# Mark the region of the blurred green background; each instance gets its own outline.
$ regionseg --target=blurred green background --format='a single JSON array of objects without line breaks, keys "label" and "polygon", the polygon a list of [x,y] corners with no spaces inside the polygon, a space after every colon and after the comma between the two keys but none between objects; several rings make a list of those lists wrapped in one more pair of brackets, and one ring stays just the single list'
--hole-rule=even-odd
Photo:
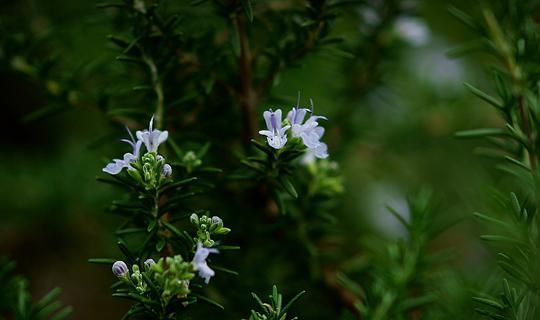
[{"label": "blurred green background", "polygon": [[[386,204],[405,209],[406,197],[424,186],[433,189],[443,215],[462,220],[439,238],[436,247],[455,247],[455,263],[458,270],[467,270],[465,282],[482,283],[484,269],[490,266],[489,254],[477,238],[479,231],[470,213],[488,206],[488,194],[484,186],[502,184],[490,161],[475,156],[472,151],[479,142],[455,140],[452,135],[457,130],[498,125],[499,119],[490,108],[465,90],[463,82],[470,82],[480,87],[488,87],[482,57],[474,56],[452,60],[444,55],[452,47],[469,39],[467,30],[446,11],[450,1],[425,1],[419,2],[418,19],[426,28],[425,40],[418,43],[408,41],[380,60],[376,84],[356,97],[350,91],[354,68],[349,68],[346,60],[323,54],[310,55],[301,67],[284,73],[279,84],[273,90],[275,95],[293,99],[299,89],[304,97],[313,97],[318,112],[328,116],[327,128],[331,157],[338,162],[345,180],[346,191],[342,198],[343,202],[336,214],[359,240],[375,231],[392,239],[403,235],[403,230],[385,208]],[[34,121],[23,121],[25,116],[49,103],[46,95],[38,82],[13,69],[14,60],[3,63],[0,73],[3,132],[0,153],[0,251],[18,262],[18,271],[29,278],[31,291],[39,296],[54,286],[62,286],[64,302],[75,307],[73,319],[119,319],[128,305],[110,297],[109,285],[114,279],[109,269],[86,263],[89,257],[112,256],[116,254],[114,230],[119,220],[104,213],[105,206],[117,196],[116,190],[98,183],[95,179],[111,152],[98,141],[109,129],[109,121],[98,112],[82,107]],[[115,56],[106,38],[110,31],[110,24],[91,0],[36,0],[32,1],[0,1],[0,17],[4,32],[39,35],[47,34],[47,47],[61,58],[61,65],[72,66],[94,59],[109,59]],[[359,34],[357,13],[349,13],[333,30],[354,44]],[[347,121],[351,130],[342,133],[340,121]],[[343,120],[340,111],[355,110]],[[459,7],[468,1],[451,1]],[[8,57],[3,50],[0,56]]]}]

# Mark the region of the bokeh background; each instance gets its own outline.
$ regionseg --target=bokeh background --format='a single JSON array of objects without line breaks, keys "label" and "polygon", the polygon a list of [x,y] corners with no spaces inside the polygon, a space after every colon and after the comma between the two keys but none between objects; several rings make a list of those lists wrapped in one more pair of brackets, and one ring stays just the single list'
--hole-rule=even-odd
[{"label": "bokeh background", "polygon": [[[345,183],[345,193],[336,214],[359,239],[374,233],[390,238],[402,237],[404,230],[385,208],[387,204],[406,212],[406,197],[422,187],[432,188],[443,215],[456,219],[457,223],[437,240],[436,247],[455,249],[453,262],[461,280],[472,286],[483,283],[486,268],[492,267],[490,255],[478,238],[479,228],[470,215],[490,205],[486,186],[502,184],[491,162],[477,156],[472,152],[479,142],[457,140],[452,135],[457,130],[497,125],[500,121],[493,111],[464,88],[463,81],[482,87],[490,87],[484,57],[474,55],[456,59],[447,58],[447,52],[457,44],[472,40],[469,31],[447,12],[450,4],[463,7],[469,1],[423,1],[417,3],[413,27],[395,24],[395,45],[371,60],[367,51],[357,58],[337,57],[331,53],[311,55],[304,60],[302,66],[283,73],[272,94],[294,100],[298,90],[315,101],[318,112],[328,116],[327,126],[331,157],[339,164]],[[0,159],[0,251],[18,263],[17,271],[29,279],[31,293],[39,296],[57,285],[63,289],[62,300],[75,309],[72,319],[119,319],[128,306],[111,297],[109,287],[113,279],[109,269],[87,263],[89,257],[116,256],[114,230],[119,220],[105,213],[104,207],[118,195],[117,191],[99,183],[95,179],[111,152],[101,141],[109,131],[109,123],[104,114],[83,106],[60,109],[49,116],[34,120],[28,115],[52,103],[41,82],[23,72],[19,63],[3,46],[0,50],[1,67],[0,72],[2,119]],[[0,1],[1,39],[20,37],[22,44],[27,35],[43,37],[48,49],[59,57],[63,66],[78,66],[95,60],[104,61],[114,67],[114,52],[106,38],[110,31],[110,22],[91,0]],[[369,19],[369,12],[347,12],[333,31],[354,45],[362,31],[360,18]],[[359,69],[352,67],[362,58],[374,65],[372,72],[374,80],[367,88],[358,89],[353,85]]]}]

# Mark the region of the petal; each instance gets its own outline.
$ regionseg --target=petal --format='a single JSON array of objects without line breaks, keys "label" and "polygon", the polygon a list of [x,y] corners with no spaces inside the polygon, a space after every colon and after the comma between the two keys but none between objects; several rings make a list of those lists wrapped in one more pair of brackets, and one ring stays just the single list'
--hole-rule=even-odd
[{"label": "petal", "polygon": [[274,113],[276,122],[276,129],[281,129],[282,116],[282,112],[281,109],[277,109]]},{"label": "petal", "polygon": [[167,140],[168,136],[168,131],[164,130],[166,131],[161,132],[158,138],[158,144],[160,144]]},{"label": "petal", "polygon": [[266,111],[263,113],[263,117],[265,121],[267,128],[267,129],[272,130],[271,119],[272,112],[268,111]]},{"label": "petal", "polygon": [[146,131],[142,131],[138,130],[137,132],[136,130],[136,135],[137,139],[142,140],[143,140],[143,135],[145,132]]},{"label": "petal", "polygon": [[287,117],[288,122],[292,125],[294,124],[294,121],[296,113],[296,108],[295,109],[294,106],[292,110],[288,112]]},{"label": "petal", "polygon": [[259,133],[261,135],[269,137],[273,135],[273,132],[268,130],[260,130]]},{"label": "petal", "polygon": [[320,143],[315,150],[315,157],[322,159],[327,158],[328,156],[328,149],[326,144],[324,143]]},{"label": "petal", "polygon": [[123,161],[127,164],[131,163],[129,162],[133,162],[137,159],[136,158],[132,153],[125,153],[123,157]]},{"label": "petal", "polygon": [[290,125],[286,125],[286,126],[280,129],[279,130],[279,135],[283,136],[287,130],[291,128],[291,126]]},{"label": "petal", "polygon": [[137,159],[139,156],[141,146],[143,142],[144,141],[138,140],[135,145],[134,147],[133,154]]},{"label": "petal", "polygon": [[325,129],[322,127],[318,126],[314,128],[313,131],[319,138],[319,139],[324,135]]},{"label": "petal", "polygon": [[305,133],[305,132],[301,134],[300,138],[301,137],[304,144],[309,148],[314,148],[318,146],[320,143],[319,138],[313,131],[311,132]]},{"label": "petal", "polygon": [[108,173],[112,175],[115,175],[121,172],[121,171],[125,166],[125,162],[122,160],[118,159],[114,159],[113,162],[110,163],[106,165],[107,166],[103,168],[102,171]]},{"label": "petal", "polygon": [[293,137],[299,137],[303,131],[302,130],[302,126],[299,124],[293,124],[291,128],[291,132]]},{"label": "petal", "polygon": [[272,148],[276,149],[280,149],[281,147],[280,143],[279,139],[280,140],[278,136],[272,136],[267,138],[268,143]]},{"label": "petal", "polygon": [[295,119],[295,123],[301,124],[302,123],[304,119],[306,114],[309,110],[304,108],[300,108],[302,109],[297,109],[297,111]]}]

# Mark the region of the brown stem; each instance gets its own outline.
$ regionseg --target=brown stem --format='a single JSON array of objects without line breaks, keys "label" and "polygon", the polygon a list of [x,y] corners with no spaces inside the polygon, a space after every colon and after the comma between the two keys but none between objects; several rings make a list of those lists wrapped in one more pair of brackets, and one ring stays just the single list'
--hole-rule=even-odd
[{"label": "brown stem", "polygon": [[304,45],[290,55],[288,59],[287,63],[278,65],[275,69],[270,69],[266,75],[262,80],[257,88],[257,92],[261,93],[265,92],[272,83],[276,75],[288,65],[300,59],[309,53],[315,46],[319,37],[319,36],[325,25],[324,21],[320,21],[317,26],[309,35]]},{"label": "brown stem", "polygon": [[256,107],[258,99],[257,92],[253,89],[252,57],[247,36],[245,21],[238,14],[234,16],[234,20],[238,34],[240,45],[240,56],[238,60],[238,64],[240,75],[240,86],[239,103],[242,109],[244,118],[244,141],[247,142],[255,136],[257,128]]},{"label": "brown stem", "polygon": [[337,282],[337,271],[332,267],[325,267],[324,271],[324,280],[327,286],[336,293],[337,297],[346,308],[348,309],[359,318],[361,317],[359,310],[355,307],[355,303],[357,298],[354,294],[343,287]]}]

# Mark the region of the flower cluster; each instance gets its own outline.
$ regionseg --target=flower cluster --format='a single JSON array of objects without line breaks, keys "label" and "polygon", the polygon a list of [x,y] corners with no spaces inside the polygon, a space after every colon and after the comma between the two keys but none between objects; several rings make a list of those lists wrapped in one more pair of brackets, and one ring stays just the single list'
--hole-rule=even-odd
[{"label": "flower cluster", "polygon": [[[172,167],[166,163],[164,157],[157,153],[159,145],[166,141],[168,137],[168,132],[159,130],[153,128],[153,116],[150,121],[148,129],[136,131],[136,140],[129,129],[127,130],[131,140],[124,139],[120,141],[128,143],[132,148],[132,152],[125,153],[122,159],[115,159],[101,170],[112,175],[117,175],[125,168],[132,177],[140,182],[148,188],[155,188],[164,179],[169,178],[172,174]],[[141,156],[141,147],[144,143],[147,152]]]},{"label": "flower cluster", "polygon": [[[306,156],[306,160],[310,161],[316,158],[328,158],[327,145],[321,139],[324,133],[324,128],[319,125],[319,120],[323,119],[326,120],[326,117],[313,115],[313,111],[308,109],[297,106],[288,112],[286,120],[282,123],[282,113],[281,109],[264,111],[263,115],[268,130],[262,130],[258,132],[267,138],[268,144],[275,149],[280,149],[285,146],[288,140],[287,133],[288,131],[291,138],[299,138],[307,149]],[[307,120],[305,120],[307,114],[311,114]]]},{"label": "flower cluster", "polygon": [[[140,294],[145,294],[149,292],[151,287],[155,287],[160,288],[160,294],[162,299],[167,303],[172,297],[185,298],[189,293],[190,280],[194,278],[196,272],[208,284],[210,280],[216,273],[209,267],[206,261],[210,253],[218,253],[218,249],[205,247],[199,242],[193,258],[191,262],[184,261],[181,255],[177,255],[173,257],[160,258],[157,263],[152,259],[147,259],[144,263],[144,271],[141,271],[138,265],[133,265],[131,274],[126,263],[122,261],[117,261],[113,264],[112,269],[113,274],[136,290]],[[146,282],[151,280],[151,285]]]}]

